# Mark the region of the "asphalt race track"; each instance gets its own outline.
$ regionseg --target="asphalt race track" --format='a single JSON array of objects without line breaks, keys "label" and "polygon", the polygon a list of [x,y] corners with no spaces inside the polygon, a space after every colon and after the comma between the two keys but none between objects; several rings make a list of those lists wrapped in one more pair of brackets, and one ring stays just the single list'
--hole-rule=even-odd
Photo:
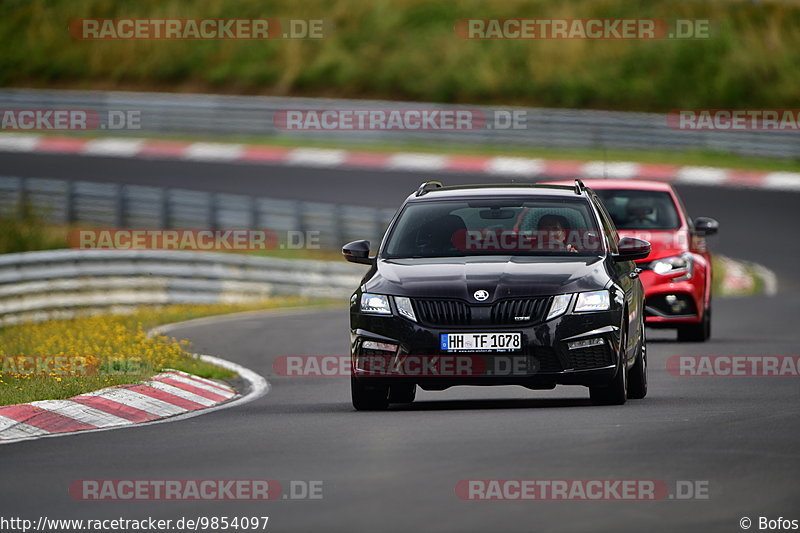
[{"label": "asphalt race track", "polygon": [[[713,249],[733,257],[757,261],[778,273],[778,296],[715,300],[712,342],[704,344],[677,344],[672,332],[651,331],[649,350],[649,397],[617,407],[591,407],[586,389],[575,386],[535,392],[519,388],[457,388],[437,393],[419,391],[416,403],[381,413],[357,413],[351,408],[347,378],[286,378],[273,375],[272,362],[279,355],[346,354],[349,323],[344,309],[273,314],[185,327],[171,333],[191,339],[198,351],[230,359],[267,377],[273,387],[269,394],[249,404],[174,423],[18,443],[0,447],[0,501],[5,515],[59,518],[270,516],[269,531],[740,531],[739,519],[746,516],[757,522],[759,516],[798,518],[800,451],[800,385],[797,378],[706,378],[673,376],[666,371],[666,359],[673,355],[796,355],[800,341],[800,287],[797,194],[704,187],[679,188],[691,214],[718,218],[722,233],[710,241]],[[4,174],[121,181],[394,207],[429,174],[339,170],[16,154],[0,156]],[[228,479],[323,480],[321,500],[254,502],[79,502],[68,495],[68,486],[76,479]],[[680,480],[707,482],[709,499],[613,502],[469,502],[455,496],[456,482],[467,479],[659,479],[673,485]],[[440,175],[448,183],[488,181],[484,175]]]}]

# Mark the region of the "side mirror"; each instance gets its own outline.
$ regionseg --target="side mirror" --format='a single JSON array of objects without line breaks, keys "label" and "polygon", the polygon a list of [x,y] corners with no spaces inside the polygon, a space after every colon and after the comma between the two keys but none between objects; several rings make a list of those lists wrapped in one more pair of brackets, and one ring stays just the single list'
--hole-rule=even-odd
[{"label": "side mirror", "polygon": [[694,221],[694,230],[695,234],[706,236],[712,235],[717,233],[719,229],[719,225],[718,221],[712,218],[706,217],[697,217]]},{"label": "side mirror", "polygon": [[629,237],[625,237],[620,240],[618,246],[618,253],[614,255],[614,260],[618,262],[645,259],[650,254],[651,246],[649,242],[641,239]]},{"label": "side mirror", "polygon": [[342,253],[345,259],[350,262],[370,265],[374,263],[374,258],[369,258],[370,242],[365,240],[357,240],[349,243],[343,246]]}]

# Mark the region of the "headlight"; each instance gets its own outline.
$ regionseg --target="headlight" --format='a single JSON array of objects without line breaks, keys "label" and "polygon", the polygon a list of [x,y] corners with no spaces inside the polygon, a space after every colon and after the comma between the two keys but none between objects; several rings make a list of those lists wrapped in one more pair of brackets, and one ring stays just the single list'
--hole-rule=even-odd
[{"label": "headlight", "polygon": [[549,320],[557,317],[565,313],[569,305],[572,295],[570,294],[562,294],[554,297],[549,310],[546,320]]},{"label": "headlight", "polygon": [[661,259],[651,262],[651,268],[656,274],[663,275],[685,273],[685,275],[675,279],[677,280],[688,279],[692,278],[693,262],[691,255],[686,254]]},{"label": "headlight", "polygon": [[412,305],[411,300],[406,297],[394,297],[397,308],[399,314],[413,321],[417,321]]},{"label": "headlight", "polygon": [[362,293],[360,308],[363,313],[376,314],[391,314],[391,310],[388,296],[384,295],[366,293]]},{"label": "headlight", "polygon": [[608,310],[610,307],[610,297],[608,289],[597,291],[579,293],[578,296],[575,308],[575,312],[587,312]]}]

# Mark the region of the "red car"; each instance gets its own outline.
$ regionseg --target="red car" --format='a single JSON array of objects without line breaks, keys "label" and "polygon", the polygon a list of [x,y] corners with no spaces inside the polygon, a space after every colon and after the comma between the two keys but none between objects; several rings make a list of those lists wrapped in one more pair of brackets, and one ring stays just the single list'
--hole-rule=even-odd
[{"label": "red car", "polygon": [[652,181],[601,179],[584,181],[585,185],[592,188],[602,200],[610,214],[621,237],[636,237],[651,242],[651,254],[646,258],[635,262],[641,270],[640,277],[645,289],[646,307],[646,324],[651,327],[678,329],[678,341],[701,342],[709,339],[711,331],[711,291],[712,267],[705,237],[718,231],[719,226],[716,220],[705,217],[690,219],[678,195],[669,183]]}]

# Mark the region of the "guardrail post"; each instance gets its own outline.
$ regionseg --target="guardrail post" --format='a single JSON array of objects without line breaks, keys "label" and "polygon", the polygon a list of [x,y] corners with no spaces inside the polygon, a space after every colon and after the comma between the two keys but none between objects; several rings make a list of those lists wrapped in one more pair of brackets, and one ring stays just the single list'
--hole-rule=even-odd
[{"label": "guardrail post", "polygon": [[126,209],[125,192],[126,187],[123,185],[119,185],[116,189],[116,201],[115,224],[116,228],[121,228],[125,226],[126,219],[126,215],[125,211]]},{"label": "guardrail post", "polygon": [[335,241],[333,247],[334,250],[344,245],[344,209],[342,205],[336,204],[333,209],[334,226],[333,230]]},{"label": "guardrail post", "polygon": [[75,207],[75,181],[69,180],[66,185],[65,217],[65,223],[69,225],[75,222],[76,218]]},{"label": "guardrail post", "polygon": [[211,228],[215,230],[219,229],[218,210],[218,195],[215,193],[208,193],[209,219],[209,224]]},{"label": "guardrail post", "polygon": [[27,177],[19,177],[19,191],[17,199],[16,216],[17,219],[22,219],[24,216],[27,209]]},{"label": "guardrail post", "polygon": [[170,192],[169,188],[162,188],[161,191],[161,200],[160,221],[160,225],[162,229],[169,229],[170,224],[169,207],[169,198]]},{"label": "guardrail post", "polygon": [[249,203],[250,207],[249,222],[249,229],[258,229],[258,202],[256,197],[251,197]]},{"label": "guardrail post", "polygon": [[298,201],[294,204],[296,205],[295,212],[296,215],[295,220],[296,229],[305,235],[305,205],[303,201]]}]

